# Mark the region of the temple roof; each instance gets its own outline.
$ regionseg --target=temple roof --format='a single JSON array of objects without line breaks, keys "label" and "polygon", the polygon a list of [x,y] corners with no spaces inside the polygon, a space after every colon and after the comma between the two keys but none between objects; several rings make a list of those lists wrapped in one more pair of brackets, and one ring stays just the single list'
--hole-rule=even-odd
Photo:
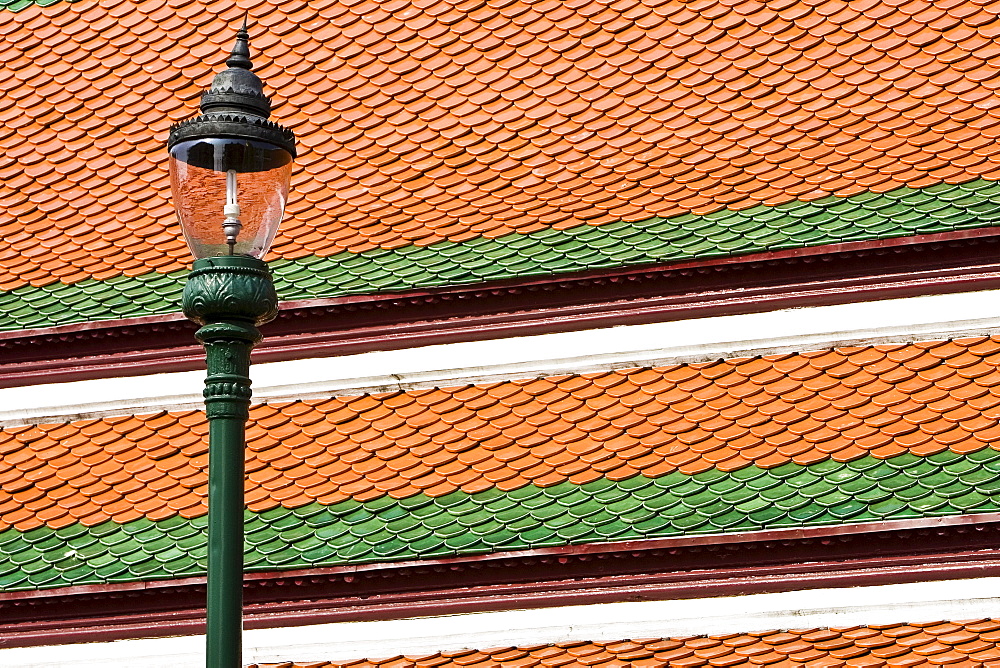
[{"label": "temple roof", "polygon": [[[206,3],[199,0],[0,0],[0,330],[25,357],[66,344],[65,360],[34,366],[30,380],[79,379],[71,364],[98,360],[84,377],[189,369],[191,350],[157,340],[177,310],[189,258],[170,202],[165,146],[169,126],[197,114],[198,97],[224,61],[235,28],[248,11],[253,54],[280,123],[296,131],[299,149],[285,221],[268,259],[287,310],[276,359],[491,337],[520,333],[648,322],[717,311],[658,311],[642,299],[682,300],[711,291],[693,279],[667,295],[667,281],[739,265],[756,266],[752,295],[736,269],[721,284],[718,312],[739,313],[796,305],[996,287],[996,273],[985,259],[1000,235],[1000,8],[983,0],[887,1],[427,0]],[[379,571],[396,584],[421,570],[524,558],[525,574],[510,569],[476,586],[537,576],[529,560],[659,551],[658,572],[689,568],[671,561],[675,550],[731,548],[715,564],[753,544],[782,568],[877,553],[865,542],[890,533],[913,562],[953,544],[979,556],[1000,514],[1000,341],[987,320],[969,319],[948,330],[962,339],[905,328],[823,339],[820,350],[762,347],[763,355],[702,361],[704,356],[617,358],[607,363],[582,355],[547,377],[520,377],[510,366],[457,387],[428,375],[398,391],[341,396],[288,379],[281,400],[255,402],[248,423],[244,567],[266,589],[279,580]],[[0,588],[8,611],[29,600],[81,606],[143,590],[164,616],[184,603],[206,571],[207,429],[203,413],[158,395],[138,409],[127,399],[90,414],[68,406],[64,423],[17,417],[0,429]],[[570,643],[357,662],[350,665],[814,665],[819,666],[1000,665],[1000,623],[970,620],[704,637]],[[855,253],[836,270],[852,279],[816,297],[827,275],[808,266]],[[948,255],[921,275],[920,258],[961,243],[980,246],[978,253]],[[874,254],[905,246],[913,251],[888,272]],[[409,331],[377,332],[406,302]],[[628,292],[617,287],[654,268],[663,275]],[[800,263],[773,280],[771,264],[793,255]],[[580,297],[593,280],[604,316]],[[481,313],[454,306],[493,292]],[[545,291],[568,278],[581,281],[570,294]],[[528,284],[551,298],[520,301]],[[927,548],[909,536],[938,530]],[[844,552],[828,551],[823,541],[843,539]],[[316,657],[293,668],[333,667]],[[895,560],[870,577],[904,570]]]},{"label": "temple roof", "polygon": [[308,661],[273,664],[256,664],[249,668],[443,668],[474,666],[496,666],[504,668],[527,668],[533,666],[617,666],[643,668],[658,666],[696,667],[761,666],[827,668],[938,666],[993,666],[1000,658],[997,643],[1000,639],[1000,623],[995,620],[969,620],[960,622],[937,621],[908,624],[891,624],[824,629],[773,630],[756,633],[658,639],[640,639],[611,642],[577,642],[475,650],[460,650],[421,656],[405,656],[345,662]]},{"label": "temple roof", "polygon": [[[578,544],[901,520],[936,522],[935,518],[1000,511],[1000,369],[1000,339],[981,338],[863,347],[360,396],[261,404],[252,407],[247,449],[247,569],[259,571],[463,555]],[[207,503],[205,424],[202,412],[189,410],[0,429],[0,522],[0,588],[19,589],[165,578],[203,573]]]},{"label": "temple roof", "polygon": [[[997,46],[994,8],[967,0],[927,3],[696,2],[489,2],[453,5],[445,2],[325,2],[287,12],[282,6],[256,0],[248,6],[257,62],[275,103],[275,120],[294,129],[301,143],[287,219],[272,251],[282,299],[394,290],[853,241],[992,226],[997,214]],[[174,311],[179,274],[189,261],[170,203],[163,146],[169,124],[190,117],[244,9],[192,2],[8,3],[0,43],[0,114],[5,151],[0,166],[0,289],[6,330]]]}]

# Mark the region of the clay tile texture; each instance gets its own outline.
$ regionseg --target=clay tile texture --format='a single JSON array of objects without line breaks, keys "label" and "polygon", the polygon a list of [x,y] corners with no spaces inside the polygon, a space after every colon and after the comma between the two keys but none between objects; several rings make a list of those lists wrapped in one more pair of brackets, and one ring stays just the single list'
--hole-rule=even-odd
[{"label": "clay tile texture", "polygon": [[[385,496],[397,499],[496,489],[507,493],[523,488],[659,477],[675,472],[688,476],[709,472],[738,474],[745,468],[782,471],[782,467],[845,463],[870,458],[875,464],[905,455],[915,461],[944,453],[963,455],[994,451],[1000,432],[1000,339],[979,338],[901,346],[836,349],[824,352],[744,359],[420,391],[255,405],[247,435],[248,508],[255,512],[319,502],[368,501]],[[45,524],[56,528],[77,521],[90,525],[109,520],[124,523],[138,518],[195,517],[206,513],[206,425],[200,412],[190,411],[0,429],[0,488],[12,497],[0,507],[0,527],[29,530]],[[901,477],[900,486],[935,485],[927,481]]]},{"label": "clay tile texture", "polygon": [[[311,661],[253,665],[249,668],[379,668],[383,667],[444,668],[463,666],[493,666],[505,668],[564,666],[688,667],[773,666],[784,668],[847,668],[931,666],[1000,666],[1000,652],[997,648],[999,621],[990,619],[955,622],[928,622],[909,624],[888,624],[870,627],[774,631],[745,635],[735,634],[667,639],[642,639],[607,642],[579,642],[473,650],[344,662]],[[935,633],[936,627],[955,629],[949,637]]]},{"label": "clay tile texture", "polygon": [[[160,0],[83,3],[4,0],[0,66],[0,290],[170,273],[189,261],[171,208],[163,145],[170,125],[195,114],[199,95],[223,61],[236,24],[248,9],[257,63],[276,105],[275,120],[295,130],[300,147],[286,219],[270,257],[286,261],[579,230],[711,212],[1000,178],[1000,153],[994,141],[1000,125],[996,6],[963,0],[925,5],[855,0],[831,12],[807,2],[705,2],[687,6],[668,0],[540,2],[324,2],[300,7],[256,0],[236,5],[189,2],[180,14]],[[971,211],[974,226],[993,225],[990,200],[958,196],[958,217]],[[741,229],[742,235],[763,245],[820,226],[822,215],[803,230]],[[584,255],[594,255],[611,236],[583,242]],[[706,251],[719,241],[691,238],[690,242]],[[650,261],[625,255],[606,262]],[[681,217],[685,234],[700,226]],[[644,249],[655,237],[634,239]]]},{"label": "clay tile texture", "polygon": [[[1000,339],[977,338],[831,350],[351,397],[253,405],[247,443],[246,569],[263,570],[450,556],[563,545],[907,519],[917,520],[1000,511]],[[204,568],[206,509],[206,426],[201,412],[189,411],[4,428],[0,434],[0,585],[11,590],[194,575]]]}]

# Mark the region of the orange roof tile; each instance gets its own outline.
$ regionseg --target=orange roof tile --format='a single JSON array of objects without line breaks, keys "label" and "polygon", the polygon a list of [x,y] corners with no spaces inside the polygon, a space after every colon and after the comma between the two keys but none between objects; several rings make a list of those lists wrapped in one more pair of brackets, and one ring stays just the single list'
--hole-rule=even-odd
[{"label": "orange roof tile", "polygon": [[[247,437],[248,508],[255,511],[345,499],[403,498],[422,493],[436,498],[459,489],[471,493],[492,487],[510,491],[531,484],[545,488],[567,481],[578,485],[602,477],[618,481],[640,474],[655,478],[675,470],[691,474],[714,468],[731,471],[752,465],[769,469],[790,462],[805,466],[829,459],[844,462],[870,456],[884,460],[907,452],[924,457],[948,450],[962,454],[996,446],[1000,425],[1000,398],[982,390],[1000,382],[1000,337],[910,344],[890,351],[880,346],[535,379],[450,388],[254,405]],[[90,525],[110,519],[123,522],[141,515],[198,517],[206,512],[204,418],[198,411],[98,419],[0,430],[0,489],[17,502],[0,508],[0,526],[27,530],[44,524],[57,527],[77,521]],[[977,395],[978,399],[965,405],[955,397]],[[856,388],[858,376],[873,380]]]},{"label": "orange roof tile", "polygon": [[248,668],[374,668],[405,665],[420,668],[488,665],[509,668],[535,666],[627,666],[641,668],[668,666],[696,666],[715,667],[767,665],[806,668],[832,667],[857,668],[880,666],[994,666],[1000,662],[996,631],[1000,628],[1000,620],[984,619],[951,623],[933,622],[836,629],[774,631],[665,639],[642,639],[606,642],[581,641],[476,650],[469,649],[416,656],[397,656],[386,659],[369,659],[338,663],[318,661],[254,664]]},{"label": "orange roof tile", "polygon": [[213,74],[204,63],[223,59],[233,23],[249,9],[262,75],[274,94],[277,120],[297,131],[301,148],[286,224],[275,245],[274,256],[292,258],[576,226],[787,201],[1000,176],[993,138],[1000,124],[994,83],[1000,57],[991,46],[1000,29],[989,8],[966,0],[953,0],[916,13],[908,4],[869,2],[832,13],[811,3],[705,2],[695,8],[660,0],[611,5],[595,0],[575,0],[553,8],[522,0],[467,6],[438,2],[332,2],[288,12],[280,3],[252,0],[242,6],[187,3],[183,17],[163,12],[162,2],[110,0],[97,7],[60,2],[6,13],[0,44],[0,135],[6,150],[0,161],[0,289],[180,269],[188,260],[169,205],[163,146],[168,125],[194,114],[198,94]]}]

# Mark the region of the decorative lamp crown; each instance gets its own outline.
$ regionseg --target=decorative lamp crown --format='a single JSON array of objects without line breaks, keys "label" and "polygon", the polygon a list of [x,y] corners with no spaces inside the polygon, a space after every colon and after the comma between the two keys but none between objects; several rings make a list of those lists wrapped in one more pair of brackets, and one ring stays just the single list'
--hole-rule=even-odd
[{"label": "decorative lamp crown", "polygon": [[198,258],[225,255],[244,255],[260,258],[268,250],[282,217],[289,188],[292,160],[296,155],[294,133],[270,120],[271,104],[264,92],[262,80],[252,72],[247,26],[245,20],[224,70],[215,76],[210,87],[201,97],[201,115],[173,126],[170,130],[167,147],[170,155],[171,184],[174,204],[192,253]]}]

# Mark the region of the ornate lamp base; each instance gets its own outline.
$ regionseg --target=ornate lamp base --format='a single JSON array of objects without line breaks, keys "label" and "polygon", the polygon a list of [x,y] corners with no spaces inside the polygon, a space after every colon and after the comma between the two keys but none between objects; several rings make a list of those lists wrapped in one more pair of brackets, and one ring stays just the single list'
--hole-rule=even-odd
[{"label": "ornate lamp base", "polygon": [[258,259],[240,255],[233,255],[198,259],[194,263],[183,293],[183,303],[184,315],[202,325],[219,322],[248,322],[255,326],[268,322],[277,315],[277,297],[274,289],[270,271],[266,263]]}]

